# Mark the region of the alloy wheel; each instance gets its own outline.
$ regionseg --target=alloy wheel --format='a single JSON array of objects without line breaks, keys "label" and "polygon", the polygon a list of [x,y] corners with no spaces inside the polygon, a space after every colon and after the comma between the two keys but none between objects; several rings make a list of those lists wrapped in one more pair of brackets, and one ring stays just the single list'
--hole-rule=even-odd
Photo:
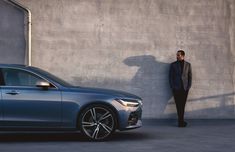
[{"label": "alloy wheel", "polygon": [[110,135],[111,135],[115,128],[115,126],[114,115],[112,111],[105,107],[101,106],[92,106],[89,108],[87,108],[82,116],[81,123],[81,128],[85,135],[94,140],[100,140],[104,139]]}]

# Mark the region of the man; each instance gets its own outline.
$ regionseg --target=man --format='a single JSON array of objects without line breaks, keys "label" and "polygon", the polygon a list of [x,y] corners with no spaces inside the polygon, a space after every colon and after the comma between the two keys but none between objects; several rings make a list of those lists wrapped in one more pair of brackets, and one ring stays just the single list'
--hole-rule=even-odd
[{"label": "man", "polygon": [[191,88],[192,82],[192,75],[191,64],[188,62],[184,60],[185,54],[186,53],[182,50],[178,50],[176,55],[178,60],[170,64],[169,78],[170,86],[172,90],[174,97],[174,98],[176,105],[178,117],[178,127],[186,127],[187,125],[187,124],[184,120],[184,116],[185,106],[189,90]]}]

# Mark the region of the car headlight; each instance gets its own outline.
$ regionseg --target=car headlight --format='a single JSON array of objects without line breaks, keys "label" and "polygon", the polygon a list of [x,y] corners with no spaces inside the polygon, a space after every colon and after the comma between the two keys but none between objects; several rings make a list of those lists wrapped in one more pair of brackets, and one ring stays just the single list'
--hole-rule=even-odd
[{"label": "car headlight", "polygon": [[124,99],[116,99],[116,101],[117,101],[124,106],[129,107],[139,107],[137,106],[142,105],[142,102],[138,100]]}]

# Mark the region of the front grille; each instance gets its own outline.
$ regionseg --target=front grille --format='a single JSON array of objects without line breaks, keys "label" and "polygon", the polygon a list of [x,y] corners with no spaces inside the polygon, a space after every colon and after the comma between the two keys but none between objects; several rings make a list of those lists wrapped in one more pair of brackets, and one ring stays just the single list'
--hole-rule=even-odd
[{"label": "front grille", "polygon": [[136,125],[139,119],[141,119],[141,110],[133,112],[131,112],[128,120],[128,125]]}]

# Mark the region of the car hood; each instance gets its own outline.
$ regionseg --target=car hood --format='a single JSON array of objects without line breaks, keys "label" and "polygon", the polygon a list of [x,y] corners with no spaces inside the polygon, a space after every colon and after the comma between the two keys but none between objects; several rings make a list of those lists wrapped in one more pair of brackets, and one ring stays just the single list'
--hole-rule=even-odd
[{"label": "car hood", "polygon": [[107,89],[99,88],[84,87],[80,87],[80,86],[78,87],[70,87],[69,90],[74,91],[82,92],[87,93],[94,93],[110,95],[119,97],[128,98],[132,98],[142,100],[140,97],[130,93],[118,90]]}]

